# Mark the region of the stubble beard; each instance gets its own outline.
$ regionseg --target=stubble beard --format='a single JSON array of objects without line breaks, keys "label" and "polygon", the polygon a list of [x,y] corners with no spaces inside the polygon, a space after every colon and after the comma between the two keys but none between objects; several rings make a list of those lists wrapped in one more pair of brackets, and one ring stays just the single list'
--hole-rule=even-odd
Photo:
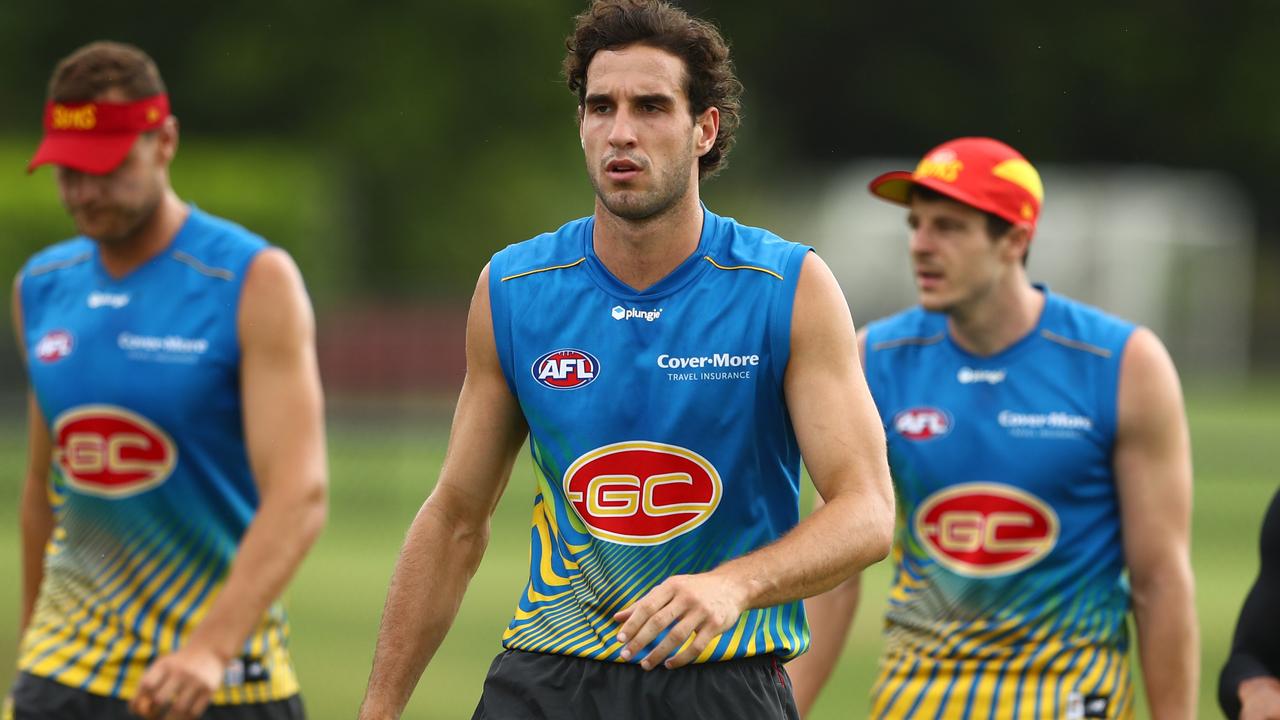
[{"label": "stubble beard", "polygon": [[608,211],[619,218],[632,222],[645,222],[664,215],[688,192],[693,158],[685,162],[675,163],[657,178],[650,190],[624,189],[608,190],[602,186],[606,181],[599,167],[593,167],[589,175],[597,196]]},{"label": "stubble beard", "polygon": [[73,213],[76,220],[77,229],[84,235],[105,246],[115,248],[123,248],[131,243],[157,211],[164,193],[158,192],[136,206],[113,205],[106,209],[111,214],[109,220],[101,230],[87,226]]}]

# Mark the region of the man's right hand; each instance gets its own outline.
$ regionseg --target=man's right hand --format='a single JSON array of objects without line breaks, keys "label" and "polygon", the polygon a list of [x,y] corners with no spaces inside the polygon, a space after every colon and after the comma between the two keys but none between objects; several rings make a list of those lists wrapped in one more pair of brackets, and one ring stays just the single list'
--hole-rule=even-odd
[{"label": "man's right hand", "polygon": [[1280,720],[1280,680],[1270,676],[1264,676],[1247,679],[1239,685],[1238,694],[1241,701],[1241,712],[1239,716],[1240,720]]}]

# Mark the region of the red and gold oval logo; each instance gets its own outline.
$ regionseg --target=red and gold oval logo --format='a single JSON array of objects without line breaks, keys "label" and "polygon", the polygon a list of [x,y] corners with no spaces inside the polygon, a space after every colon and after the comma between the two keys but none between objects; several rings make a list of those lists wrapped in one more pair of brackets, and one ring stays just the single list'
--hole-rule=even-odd
[{"label": "red and gold oval logo", "polygon": [[177,450],[171,438],[160,428],[142,416],[120,407],[109,405],[91,405],[74,408],[57,417],[53,428],[55,449],[54,460],[69,484],[83,493],[115,499],[131,496],[157,486],[169,477],[177,463]]},{"label": "red and gold oval logo", "polygon": [[564,475],[563,485],[566,498],[594,537],[621,544],[644,545],[660,544],[694,529],[707,520],[717,508],[722,494],[722,481],[716,469],[701,455],[682,447],[643,441],[631,441],[604,446],[584,454],[571,465]]},{"label": "red and gold oval logo", "polygon": [[1031,494],[1010,486],[993,483],[967,483],[938,492],[926,499],[915,513],[914,529],[929,554],[946,567],[962,575],[988,577],[1013,573],[1035,564],[1055,547],[1059,532],[1059,523],[1056,513],[1048,504]]},{"label": "red and gold oval logo", "polygon": [[75,345],[74,338],[69,331],[59,329],[48,332],[36,343],[35,354],[38,359],[45,363],[52,363],[70,355]]}]

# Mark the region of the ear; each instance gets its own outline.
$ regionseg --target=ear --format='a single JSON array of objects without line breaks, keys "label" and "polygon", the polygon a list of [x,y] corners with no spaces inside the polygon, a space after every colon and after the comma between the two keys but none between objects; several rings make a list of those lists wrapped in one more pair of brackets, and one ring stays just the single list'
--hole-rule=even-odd
[{"label": "ear", "polygon": [[585,136],[583,126],[585,115],[585,108],[580,104],[577,109],[577,122],[579,129],[580,145],[585,151]]},{"label": "ear", "polygon": [[1023,258],[1027,254],[1032,237],[1030,228],[1023,225],[1015,225],[1006,233],[1005,237],[1007,241],[1006,247],[1009,260],[1021,263]]},{"label": "ear", "polygon": [[173,159],[176,154],[179,142],[179,125],[177,117],[170,115],[157,130],[157,139],[158,143],[157,152],[162,163],[167,166]]},{"label": "ear", "polygon": [[719,109],[712,105],[694,119],[695,129],[695,149],[697,157],[701,157],[711,150],[718,136],[720,121]]}]

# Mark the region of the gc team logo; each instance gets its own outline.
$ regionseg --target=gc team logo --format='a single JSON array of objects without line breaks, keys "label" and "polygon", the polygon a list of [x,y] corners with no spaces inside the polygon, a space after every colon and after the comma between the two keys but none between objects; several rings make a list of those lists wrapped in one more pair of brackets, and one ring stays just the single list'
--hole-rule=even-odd
[{"label": "gc team logo", "polygon": [[615,543],[631,545],[657,545],[691,531],[705,522],[716,511],[722,495],[722,480],[713,465],[699,454],[678,446],[642,441],[630,441],[604,446],[583,454],[566,471],[563,480],[564,495],[594,537]]},{"label": "gc team logo", "polygon": [[73,336],[66,330],[53,330],[44,335],[37,343],[35,347],[35,355],[42,363],[53,363],[71,354],[74,346]]},{"label": "gc team logo", "polygon": [[536,360],[532,366],[531,371],[535,380],[545,387],[561,390],[575,389],[587,385],[598,377],[600,369],[599,361],[592,355],[584,351],[573,349],[561,349],[543,355]]},{"label": "gc team logo", "polygon": [[942,565],[964,576],[989,577],[1009,574],[1034,565],[1054,548],[1059,534],[1059,520],[1053,509],[1041,499],[1020,489],[996,483],[967,483],[938,492],[926,499],[915,514],[914,529],[929,554]]},{"label": "gc team logo", "polygon": [[910,440],[917,441],[929,440],[949,434],[952,426],[952,421],[950,416],[945,410],[929,407],[917,407],[904,410],[896,414],[893,419],[893,429],[900,434]]},{"label": "gc team logo", "polygon": [[171,438],[161,429],[142,416],[120,407],[108,405],[79,406],[55,418],[53,433],[55,443],[54,460],[71,486],[86,494],[115,499],[131,496],[160,485],[170,476],[177,462],[177,450]]}]

